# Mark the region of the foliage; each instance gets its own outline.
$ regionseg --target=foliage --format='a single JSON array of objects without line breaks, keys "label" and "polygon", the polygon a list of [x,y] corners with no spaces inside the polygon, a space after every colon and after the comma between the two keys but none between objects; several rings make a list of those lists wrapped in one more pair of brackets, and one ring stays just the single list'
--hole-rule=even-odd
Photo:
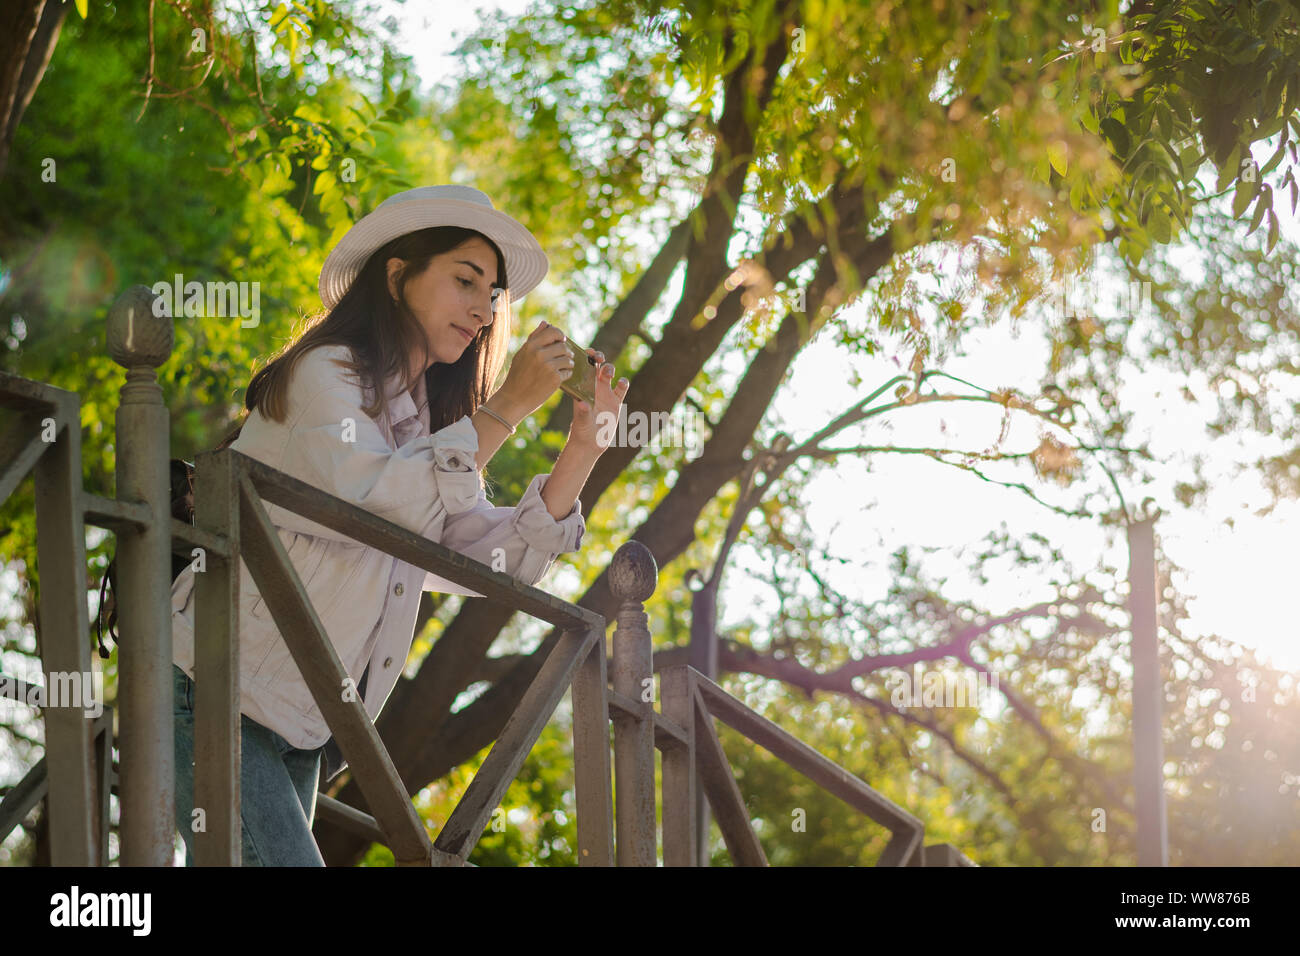
[{"label": "foliage", "polygon": [[[543,316],[581,339],[607,335],[640,411],[699,409],[707,419],[705,456],[690,461],[677,449],[610,453],[589,487],[585,550],[550,582],[567,596],[596,594],[613,548],[632,533],[654,546],[661,585],[647,609],[660,651],[688,641],[688,573],[728,562],[718,546],[737,507],[745,524],[740,546],[823,556],[762,579],[779,613],[754,613],[724,635],[734,664],[727,687],[927,821],[928,842],[950,840],[984,863],[1131,863],[1124,679],[1110,665],[1124,656],[1121,585],[1114,568],[1071,569],[1050,537],[987,541],[969,571],[986,582],[998,560],[1032,568],[1065,596],[1057,608],[995,629],[954,667],[994,669],[1023,708],[992,714],[899,712],[878,706],[887,666],[828,692],[814,686],[868,656],[913,654],[1001,610],[956,597],[907,550],[894,556],[885,595],[846,594],[804,518],[807,489],[826,470],[904,450],[1031,494],[1076,493],[1068,508],[1118,527],[1111,490],[1145,482],[1154,466],[1134,435],[1123,382],[1154,365],[1207,376],[1223,400],[1210,431],[1268,433],[1281,440],[1254,461],[1280,496],[1300,487],[1300,461],[1284,439],[1296,413],[1292,247],[1280,241],[1276,204],[1295,203],[1300,65],[1296,4],[1210,0],[1091,4],[753,0],[539,4],[522,18],[492,17],[458,51],[466,68],[451,91],[421,96],[410,62],[393,51],[365,5],[315,3],[88,5],[71,19],[17,135],[0,192],[0,295],[5,307],[0,368],[81,394],[84,486],[110,496],[115,449],[109,425],[123,374],[104,356],[100,331],[112,299],[127,285],[186,277],[259,283],[265,314],[253,328],[225,315],[177,322],[174,355],[159,370],[171,411],[174,455],[212,446],[233,421],[252,370],[319,309],[314,282],[327,250],[358,216],[407,183],[471,181],[534,231],[551,257],[551,281],[527,299],[517,334]],[[1176,595],[1164,615],[1176,855],[1184,862],[1279,859],[1295,844],[1294,807],[1272,795],[1295,710],[1294,684],[1213,639],[1183,638]],[[883,834],[726,733],[723,737],[774,863],[870,863]],[[510,826],[483,834],[473,862],[574,863],[563,720],[549,726],[508,796]],[[919,403],[974,400],[1045,425],[1034,452],[865,446],[854,429]],[[826,435],[800,435],[795,398],[780,383],[815,335],[855,361],[900,342],[911,358],[897,382],[846,413]],[[1053,346],[1042,384],[964,383],[937,374],[971,337],[1005,319],[1030,322]],[[1040,306],[1067,277],[1100,268],[1153,283],[1162,312],[1144,325],[1093,315],[1043,316]],[[492,466],[497,497],[508,502],[551,460],[562,439],[565,408],[556,399]],[[38,589],[32,492],[26,485],[0,509],[0,551],[23,577],[9,624],[31,624]],[[418,801],[431,827],[444,820],[484,755],[471,745]],[[481,655],[450,652],[468,701],[428,719],[432,749],[448,728],[491,724],[473,705]],[[414,670],[472,613],[469,601],[443,608],[412,651]],[[668,279],[641,300],[648,265],[682,222],[690,228]],[[533,625],[509,624],[491,650],[523,655],[543,637]],[[1186,471],[1177,498],[1193,508],[1213,478],[1200,460]],[[760,462],[770,465],[762,495],[746,498],[741,478]],[[1173,246],[1203,251],[1203,277],[1189,276]],[[1239,708],[1241,675],[1258,679],[1260,707]],[[1230,221],[1204,216],[1204,204],[1231,191]],[[1246,837],[1206,838],[1253,817]],[[112,541],[100,538],[89,555],[97,573]],[[790,830],[791,809],[807,809],[808,831]],[[1099,807],[1111,822],[1104,838],[1090,824]],[[7,634],[5,652],[33,653]]]}]

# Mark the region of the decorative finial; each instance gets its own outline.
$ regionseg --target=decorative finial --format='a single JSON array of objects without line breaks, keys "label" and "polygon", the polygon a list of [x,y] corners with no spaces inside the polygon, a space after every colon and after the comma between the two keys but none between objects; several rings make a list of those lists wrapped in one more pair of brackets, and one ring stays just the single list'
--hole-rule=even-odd
[{"label": "decorative finial", "polygon": [[110,356],[120,365],[128,369],[139,366],[158,367],[170,357],[174,341],[173,320],[160,305],[155,310],[155,302],[161,299],[149,286],[137,285],[126,289],[117,299],[110,310],[107,323],[107,345]]},{"label": "decorative finial", "polygon": [[648,548],[639,541],[630,540],[618,548],[610,566],[610,585],[615,596],[623,603],[643,603],[653,594],[657,585],[658,570],[654,557]]}]

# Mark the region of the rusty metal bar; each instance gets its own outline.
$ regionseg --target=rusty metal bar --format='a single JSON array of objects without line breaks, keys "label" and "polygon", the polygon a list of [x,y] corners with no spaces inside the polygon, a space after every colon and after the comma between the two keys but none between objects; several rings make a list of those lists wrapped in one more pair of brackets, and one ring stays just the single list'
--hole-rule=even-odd
[{"label": "rusty metal bar", "polygon": [[[239,639],[240,576],[237,556],[241,532],[238,499],[238,462],[226,452],[199,453],[195,462],[195,519],[199,528],[227,543],[228,553],[214,552],[205,555],[205,572],[195,574],[194,693],[194,809],[204,811],[204,828],[193,832],[196,865],[229,867],[242,865],[241,785],[241,756],[242,740],[239,679],[240,666]],[[179,820],[178,826],[193,826],[192,821]]]},{"label": "rusty metal bar", "polygon": [[232,451],[262,499],[451,581],[479,592],[487,599],[501,602],[564,629],[604,626],[604,619],[594,612],[562,600],[540,589],[522,584],[503,572],[492,571],[487,566],[297,479],[277,471],[259,461]]},{"label": "rusty metal bar", "polygon": [[374,842],[387,846],[387,836],[372,816],[358,809],[322,793],[317,793],[317,820],[326,821],[344,830]]},{"label": "rusty metal bar", "polygon": [[[108,839],[110,824],[110,795],[116,788],[116,775],[112,769],[113,709],[107,706],[91,727],[98,769],[98,792],[100,800],[98,808],[99,858],[105,866],[108,860]],[[48,795],[49,777],[45,758],[41,758],[16,785],[6,792],[0,802],[0,841],[6,839],[13,830],[20,825],[35,805]],[[13,698],[24,702],[29,697],[28,689],[35,686],[14,678],[7,678],[23,696]]]},{"label": "rusty metal bar", "polygon": [[683,746],[675,738],[670,746],[661,746],[662,778],[662,822],[663,858],[665,866],[695,866],[698,862],[695,810],[697,786],[695,774],[694,707],[689,667],[677,666],[660,671],[660,686],[663,712],[668,721],[686,728]]},{"label": "rusty metal bar", "polygon": [[101,865],[107,866],[109,859],[109,836],[111,825],[111,806],[110,797],[115,789],[115,775],[113,767],[114,713],[113,708],[105,706],[100,716],[96,719],[92,732],[95,743],[95,754],[99,773],[97,782],[97,786],[100,802],[98,809],[98,826],[100,837],[100,844],[99,848]]},{"label": "rusty metal bar", "polygon": [[603,640],[603,629],[592,628],[584,631],[563,631],[533,681],[506,723],[501,734],[434,842],[438,849],[463,862],[488,824],[493,813],[581,666],[587,659],[597,640]]},{"label": "rusty metal bar", "polygon": [[37,382],[8,373],[0,371],[0,408],[22,411],[39,411],[44,415],[51,414],[59,400],[58,396],[72,394],[45,383]]},{"label": "rusty metal bar", "polygon": [[40,758],[22,779],[7,792],[0,801],[0,841],[4,840],[14,829],[20,825],[36,804],[48,794],[48,774],[46,770],[46,758]]},{"label": "rusty metal bar", "polygon": [[[686,745],[689,732],[686,728],[681,727],[661,713],[651,711],[654,727],[654,736],[655,746],[661,751],[671,747],[680,747]],[[607,702],[611,720],[625,715],[636,718],[645,713],[645,704],[612,690],[607,690]]]},{"label": "rusty metal bar", "polygon": [[876,863],[876,867],[913,866],[921,866],[923,861],[923,832],[918,830],[903,829],[894,832]]},{"label": "rusty metal bar", "polygon": [[[240,475],[240,539],[244,558],[260,594],[264,599],[302,677],[329,726],[397,860],[402,864],[428,865],[433,847],[404,785],[358,695],[343,693],[352,684],[262,503],[247,476]],[[234,457],[237,453],[224,449],[220,454]]]},{"label": "rusty metal bar", "polygon": [[151,513],[149,508],[143,504],[98,496],[83,489],[81,493],[82,510],[84,522],[114,531],[115,533],[138,532],[147,528]]},{"label": "rusty metal bar", "polygon": [[707,705],[697,687],[693,687],[693,697],[697,768],[701,784],[733,861],[739,866],[767,866],[768,862],[751,824],[748,812],[717,734]]},{"label": "rusty metal bar", "polygon": [[[84,522],[120,533],[124,531],[140,530],[147,526],[150,511],[146,506],[133,502],[106,498],[82,491]],[[170,520],[170,529],[173,540],[171,547],[174,554],[190,557],[192,547],[200,547],[210,554],[229,555],[229,549],[225,540],[193,525],[178,520],[172,516]]]},{"label": "rusty metal bar", "polygon": [[51,861],[54,866],[92,866],[100,864],[94,748],[91,725],[81,701],[53,701],[56,680],[66,687],[74,681],[85,692],[85,682],[93,682],[88,642],[87,575],[84,530],[80,512],[81,465],[79,397],[74,393],[49,388],[44,391],[58,406],[39,439],[52,439],[33,467],[40,590],[39,601],[41,658],[50,697],[44,710],[46,755],[50,786],[47,802],[50,823]]},{"label": "rusty metal bar", "polygon": [[578,857],[581,866],[614,866],[613,820],[610,751],[610,723],[607,696],[607,667],[604,628],[592,630],[592,648],[583,660],[572,682],[573,742],[575,790],[577,808]]},{"label": "rusty metal bar", "polygon": [[173,518],[171,519],[172,547],[173,553],[192,559],[192,548],[197,547],[201,548],[209,555],[215,554],[227,558],[232,554],[228,543],[224,538],[211,534],[204,530]]},{"label": "rusty metal bar", "polygon": [[696,673],[693,678],[710,713],[770,752],[813,782],[892,831],[913,830],[919,834],[924,830],[920,820],[880,794],[863,781],[778,726],[755,712],[710,680]]},{"label": "rusty metal bar", "polygon": [[925,846],[923,851],[924,867],[953,867],[957,866],[972,867],[978,866],[962,853],[950,844],[942,843]]},{"label": "rusty metal bar", "polygon": [[0,473],[0,502],[6,501],[20,483],[34,467],[37,461],[48,448],[48,443],[42,438],[42,422],[53,417],[53,410],[26,409],[20,416],[16,424],[0,433],[0,465],[3,469]]},{"label": "rusty metal bar", "polygon": [[651,643],[643,602],[654,592],[658,570],[648,548],[632,540],[618,550],[609,570],[610,587],[619,604],[613,641],[613,689],[622,702],[619,710],[613,713],[617,851],[618,866],[656,866],[656,845],[655,742],[653,694],[654,690]]}]

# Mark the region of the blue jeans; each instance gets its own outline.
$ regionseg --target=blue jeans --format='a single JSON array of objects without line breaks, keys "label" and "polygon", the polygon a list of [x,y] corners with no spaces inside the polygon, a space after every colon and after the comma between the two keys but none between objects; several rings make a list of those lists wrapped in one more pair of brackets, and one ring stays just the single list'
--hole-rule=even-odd
[{"label": "blue jeans", "polygon": [[[311,831],[316,803],[322,748],[304,750],[293,747],[278,734],[241,714],[241,782],[242,866],[325,866]],[[195,865],[192,827],[194,792],[194,682],[174,663],[175,770],[176,774],[175,800],[176,824],[186,847],[186,866]]]}]

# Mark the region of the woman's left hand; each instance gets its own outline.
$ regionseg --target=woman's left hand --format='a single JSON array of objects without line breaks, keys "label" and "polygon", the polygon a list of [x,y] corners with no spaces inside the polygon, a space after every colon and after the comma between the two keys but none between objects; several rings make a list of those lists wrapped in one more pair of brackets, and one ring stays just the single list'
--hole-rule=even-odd
[{"label": "woman's left hand", "polygon": [[612,364],[603,361],[603,354],[588,348],[588,355],[601,363],[597,371],[595,389],[595,408],[585,401],[574,399],[574,413],[569,435],[569,444],[585,450],[597,458],[611,445],[617,435],[621,406],[630,386],[627,378],[619,379],[616,386],[614,382],[615,369]]}]

